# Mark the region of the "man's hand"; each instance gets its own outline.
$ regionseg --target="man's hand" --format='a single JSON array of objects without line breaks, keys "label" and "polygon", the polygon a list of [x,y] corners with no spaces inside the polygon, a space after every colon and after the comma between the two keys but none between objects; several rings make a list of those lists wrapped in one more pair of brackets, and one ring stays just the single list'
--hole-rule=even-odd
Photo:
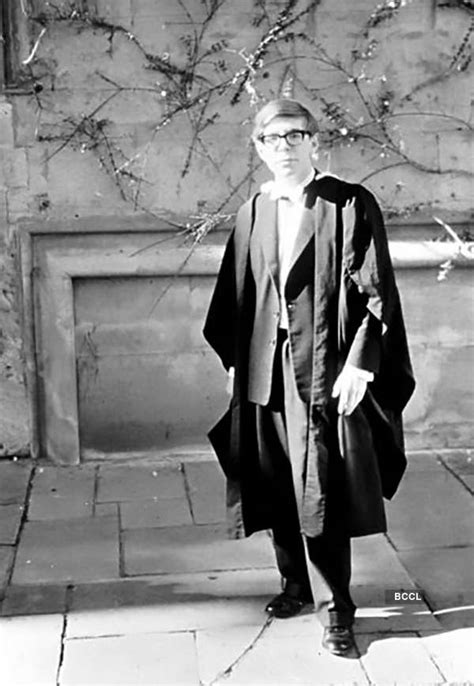
[{"label": "man's hand", "polygon": [[368,381],[373,380],[373,373],[361,370],[347,363],[336,380],[332,392],[332,397],[339,397],[338,410],[338,414],[350,415],[361,401],[366,391]]},{"label": "man's hand", "polygon": [[230,397],[233,395],[233,391],[234,379],[235,371],[234,367],[230,367],[228,371],[228,376],[226,386],[226,391]]}]

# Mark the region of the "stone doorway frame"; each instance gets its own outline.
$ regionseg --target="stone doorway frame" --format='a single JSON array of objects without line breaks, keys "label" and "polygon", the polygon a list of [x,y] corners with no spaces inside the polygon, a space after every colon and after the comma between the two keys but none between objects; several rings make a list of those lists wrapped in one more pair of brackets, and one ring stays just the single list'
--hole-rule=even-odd
[{"label": "stone doorway frame", "polygon": [[[147,216],[141,217],[96,217],[59,221],[26,221],[21,223],[17,234],[21,275],[22,319],[26,379],[32,458],[46,457],[59,464],[73,465],[80,463],[79,426],[75,358],[73,295],[73,279],[83,277],[162,276],[173,278],[177,276],[216,276],[222,255],[224,238],[229,231],[215,231],[207,244],[201,244],[194,249],[172,247],[172,238],[179,234],[175,224]],[[81,260],[73,256],[51,257],[48,264],[56,287],[48,290],[52,306],[67,306],[62,318],[63,337],[52,380],[56,393],[51,409],[52,440],[45,441],[46,432],[41,420],[38,376],[39,372],[38,347],[38,266],[35,262],[35,243],[45,236],[84,236],[89,234],[106,236],[123,234],[157,236],[156,244],[164,241],[165,248],[155,253],[137,250],[134,257],[115,251],[106,255],[97,253]],[[474,261],[460,258],[457,244],[433,241],[438,232],[432,224],[407,228],[406,224],[390,226],[390,250],[394,267],[400,269],[437,268],[447,260],[464,267],[474,267]],[[460,230],[464,227],[464,222],[454,226]],[[469,244],[469,250],[474,253],[474,244]]]},{"label": "stone doorway frame", "polygon": [[[34,222],[23,223],[18,234],[21,275],[23,334],[30,431],[31,455],[35,458],[44,457],[58,464],[71,465],[80,463],[79,425],[74,318],[73,283],[74,278],[145,276],[177,278],[181,276],[216,276],[222,254],[222,246],[213,244],[183,247],[172,245],[178,233],[166,222],[148,218],[105,218],[101,217],[74,221]],[[104,247],[89,253],[82,248],[83,255],[74,255],[74,251],[46,250],[39,265],[37,259],[41,241],[48,237],[53,245],[55,239],[69,237],[78,241],[92,235],[103,237]],[[46,332],[46,337],[55,336],[54,355],[45,364],[38,354],[49,342],[40,338],[45,336],[44,314],[40,305],[48,301],[50,331]],[[107,245],[107,239],[119,235],[125,235],[138,242],[138,248],[132,253]],[[41,397],[39,378],[40,373],[50,392]],[[145,249],[139,244],[138,237],[145,237],[149,246]],[[155,243],[163,244],[163,248],[153,249]],[[40,273],[46,266],[48,274]]]}]

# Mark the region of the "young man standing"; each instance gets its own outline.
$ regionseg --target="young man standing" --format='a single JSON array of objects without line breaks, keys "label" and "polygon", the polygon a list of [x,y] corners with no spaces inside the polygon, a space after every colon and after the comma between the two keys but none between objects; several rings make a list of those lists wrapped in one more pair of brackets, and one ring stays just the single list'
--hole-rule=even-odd
[{"label": "young man standing", "polygon": [[203,333],[228,371],[232,386],[232,401],[227,413],[209,435],[227,477],[231,532],[236,537],[271,528],[278,567],[284,582],[283,590],[265,608],[272,617],[287,618],[295,615],[311,601],[324,627],[323,646],[334,654],[347,655],[355,648],[352,630],[355,608],[349,589],[351,569],[350,537],[386,531],[383,497],[393,496],[406,466],[400,415],[414,388],[404,326],[381,214],[374,197],[364,188],[318,172],[311,162],[317,147],[317,123],[309,110],[296,100],[282,99],[269,102],[257,113],[252,137],[258,154],[274,177],[241,208],[227,245]]}]

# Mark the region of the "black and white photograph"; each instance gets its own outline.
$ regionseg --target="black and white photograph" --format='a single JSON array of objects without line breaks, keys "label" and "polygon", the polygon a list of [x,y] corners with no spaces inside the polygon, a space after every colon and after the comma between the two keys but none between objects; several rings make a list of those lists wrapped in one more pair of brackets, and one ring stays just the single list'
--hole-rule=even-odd
[{"label": "black and white photograph", "polygon": [[474,1],[463,0],[0,0],[0,685],[5,686],[453,686],[474,684]]}]

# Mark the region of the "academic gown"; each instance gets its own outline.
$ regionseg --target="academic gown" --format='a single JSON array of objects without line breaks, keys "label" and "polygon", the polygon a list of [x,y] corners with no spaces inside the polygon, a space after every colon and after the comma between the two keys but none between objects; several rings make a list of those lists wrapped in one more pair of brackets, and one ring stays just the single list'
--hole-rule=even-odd
[{"label": "academic gown", "polygon": [[[336,422],[338,446],[344,469],[344,493],[334,494],[350,536],[359,536],[387,531],[383,497],[390,499],[396,491],[406,467],[401,414],[415,387],[399,296],[395,282],[382,215],[374,196],[362,186],[325,175],[314,180],[307,189],[306,208],[314,217],[313,317],[301,344],[312,347],[311,363],[299,374],[305,398],[310,405],[307,455],[300,526],[303,533],[314,538],[324,532],[328,511],[328,448],[325,427],[327,421]],[[226,247],[204,327],[204,336],[220,358],[225,368],[235,367],[234,390],[229,409],[208,434],[227,479],[227,507],[229,536],[238,538],[272,526],[272,507],[263,488],[259,465],[255,426],[255,406],[247,400],[249,346],[255,312],[255,288],[249,262],[250,237],[256,222],[271,222],[276,216],[276,202],[266,193],[257,193],[241,207]],[[382,332],[378,372],[360,404],[350,416],[335,414],[332,387],[351,350],[357,343],[357,327],[364,312],[368,312],[379,321]],[[294,320],[298,320],[299,293],[287,289],[286,295],[295,310]],[[299,283],[289,273],[288,284]]]}]

